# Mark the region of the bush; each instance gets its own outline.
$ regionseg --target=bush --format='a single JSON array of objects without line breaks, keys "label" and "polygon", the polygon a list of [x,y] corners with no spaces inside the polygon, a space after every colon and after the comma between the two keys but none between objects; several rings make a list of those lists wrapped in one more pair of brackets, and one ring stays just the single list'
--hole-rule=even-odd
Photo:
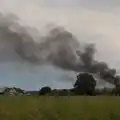
[{"label": "bush", "polygon": [[45,95],[51,92],[51,88],[47,86],[46,87],[42,87],[39,92],[39,95]]}]

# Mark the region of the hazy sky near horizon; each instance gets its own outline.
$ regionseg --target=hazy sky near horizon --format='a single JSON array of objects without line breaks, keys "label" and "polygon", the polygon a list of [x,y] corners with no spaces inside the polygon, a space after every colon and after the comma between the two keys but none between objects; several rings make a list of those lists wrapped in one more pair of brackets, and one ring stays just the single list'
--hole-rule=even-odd
[{"label": "hazy sky near horizon", "polygon": [[[120,49],[120,1],[118,0],[8,0],[0,0],[0,12],[7,13],[12,13],[19,17],[20,20],[23,24],[37,28],[41,33],[45,33],[45,26],[50,23],[59,25],[64,27],[71,32],[77,37],[80,42],[91,42],[96,44],[97,52],[97,59],[103,60],[111,65],[109,66],[115,67],[120,73],[119,63],[120,65],[120,55],[119,57]],[[72,85],[72,81],[68,82],[64,82],[58,79],[63,79],[65,75],[73,74],[73,78],[75,79],[75,73],[64,72],[58,69],[57,70],[50,66],[45,66],[35,67],[28,65],[26,69],[23,63],[13,63],[0,63],[0,86],[10,86],[14,85],[20,87],[24,89],[37,89],[44,85],[49,85],[54,88],[60,87],[58,88],[71,87]],[[67,79],[72,79],[71,77]],[[16,71],[20,70],[20,72]]]}]

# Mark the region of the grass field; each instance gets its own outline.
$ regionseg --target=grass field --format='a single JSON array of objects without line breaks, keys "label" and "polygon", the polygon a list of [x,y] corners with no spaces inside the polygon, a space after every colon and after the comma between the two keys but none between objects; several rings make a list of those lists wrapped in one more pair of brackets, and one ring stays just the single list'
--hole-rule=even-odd
[{"label": "grass field", "polygon": [[7,97],[1,96],[0,99],[0,120],[120,120],[120,97],[115,97],[111,96],[107,97],[69,97],[71,98],[65,97],[61,97],[57,98],[51,97],[33,97],[29,96],[25,97]]}]

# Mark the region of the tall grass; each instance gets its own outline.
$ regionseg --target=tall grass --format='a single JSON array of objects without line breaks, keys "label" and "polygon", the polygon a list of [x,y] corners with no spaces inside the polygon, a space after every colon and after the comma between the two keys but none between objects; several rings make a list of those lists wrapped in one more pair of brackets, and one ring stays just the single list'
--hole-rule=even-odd
[{"label": "tall grass", "polygon": [[34,97],[30,96],[22,97],[7,97],[1,96],[0,99],[0,120],[120,120],[120,97],[107,96],[93,97],[69,97],[71,98],[65,97],[56,97],[58,98],[52,97]]}]

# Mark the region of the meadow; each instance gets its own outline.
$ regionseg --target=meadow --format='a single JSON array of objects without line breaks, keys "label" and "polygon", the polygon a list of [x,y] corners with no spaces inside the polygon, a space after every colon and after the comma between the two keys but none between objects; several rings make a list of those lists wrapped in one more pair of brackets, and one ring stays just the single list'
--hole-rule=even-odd
[{"label": "meadow", "polygon": [[45,97],[33,96],[14,96],[10,97],[6,96],[1,96],[0,99],[0,120],[120,120],[120,97],[112,96],[97,96],[91,97],[87,96],[73,97]]}]

